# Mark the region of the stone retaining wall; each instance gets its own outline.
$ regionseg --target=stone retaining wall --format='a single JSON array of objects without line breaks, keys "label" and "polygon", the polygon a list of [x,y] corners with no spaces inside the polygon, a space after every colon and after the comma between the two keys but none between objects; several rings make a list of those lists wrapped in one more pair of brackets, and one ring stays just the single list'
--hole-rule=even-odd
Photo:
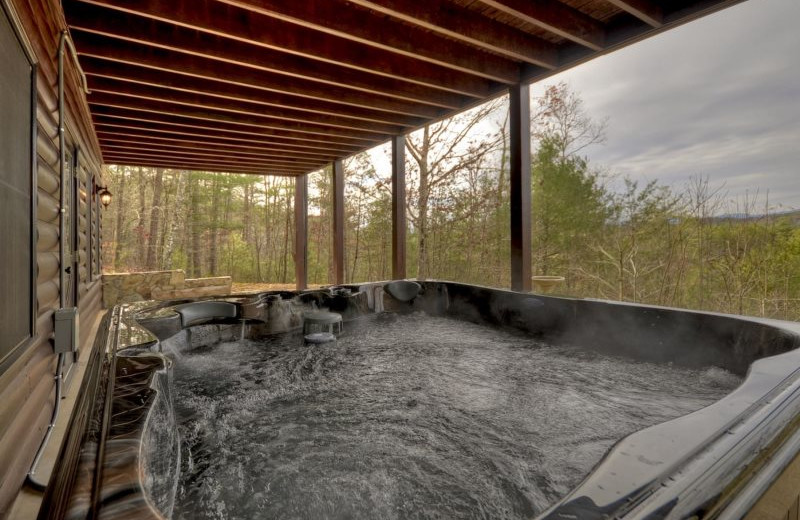
[{"label": "stone retaining wall", "polygon": [[232,281],[230,276],[191,279],[186,279],[184,270],[173,270],[169,271],[160,271],[125,273],[112,273],[103,275],[103,303],[105,308],[110,308],[118,304],[154,299],[161,300],[202,297],[207,296],[222,296],[230,294]]}]

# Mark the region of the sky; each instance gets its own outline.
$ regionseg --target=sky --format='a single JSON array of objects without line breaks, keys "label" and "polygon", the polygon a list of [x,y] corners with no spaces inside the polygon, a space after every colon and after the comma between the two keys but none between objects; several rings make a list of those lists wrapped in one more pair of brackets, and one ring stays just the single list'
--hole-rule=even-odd
[{"label": "sky", "polygon": [[750,193],[769,194],[769,204],[777,209],[800,209],[800,32],[796,25],[800,15],[800,0],[748,0],[740,4],[666,32],[532,85],[532,95],[540,95],[544,85],[564,81],[582,98],[587,112],[596,119],[608,118],[607,142],[584,151],[592,163],[644,182],[651,180],[680,189],[693,177],[708,177],[711,186],[722,186],[732,200]]}]

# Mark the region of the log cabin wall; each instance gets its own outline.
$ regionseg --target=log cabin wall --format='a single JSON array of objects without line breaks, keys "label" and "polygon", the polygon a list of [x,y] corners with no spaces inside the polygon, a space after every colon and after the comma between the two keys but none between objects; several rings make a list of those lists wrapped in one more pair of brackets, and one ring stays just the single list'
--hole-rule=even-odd
[{"label": "log cabin wall", "polygon": [[[101,313],[100,254],[101,232],[99,214],[102,210],[93,188],[103,184],[101,176],[101,154],[91,123],[79,72],[74,60],[65,49],[64,68],[65,173],[76,176],[78,204],[65,203],[65,213],[72,223],[70,236],[60,236],[62,182],[60,176],[58,77],[59,36],[66,26],[58,0],[0,0],[0,16],[7,16],[37,67],[36,84],[36,191],[34,200],[36,217],[35,324],[33,336],[22,352],[0,372],[0,517],[6,516],[14,499],[24,484],[33,459],[45,435],[54,408],[57,359],[53,345],[54,313],[61,305],[60,270],[71,266],[67,279],[72,282],[64,288],[67,308],[77,304],[79,311],[79,345],[77,354],[65,354],[66,393],[77,392],[79,385],[73,378],[72,365],[76,359],[89,360],[89,350],[92,346],[92,327]],[[63,238],[67,251],[77,245],[77,255],[60,255],[60,242]]]}]

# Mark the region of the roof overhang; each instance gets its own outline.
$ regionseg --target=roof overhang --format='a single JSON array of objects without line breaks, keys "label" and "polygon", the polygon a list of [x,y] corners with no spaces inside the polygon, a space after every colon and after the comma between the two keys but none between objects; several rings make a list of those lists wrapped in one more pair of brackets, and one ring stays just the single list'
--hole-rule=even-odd
[{"label": "roof overhang", "polygon": [[278,175],[304,174],[482,102],[505,92],[510,85],[536,81],[588,60],[737,3],[742,0],[341,0],[62,0],[65,16],[91,93],[86,96],[105,163]]}]

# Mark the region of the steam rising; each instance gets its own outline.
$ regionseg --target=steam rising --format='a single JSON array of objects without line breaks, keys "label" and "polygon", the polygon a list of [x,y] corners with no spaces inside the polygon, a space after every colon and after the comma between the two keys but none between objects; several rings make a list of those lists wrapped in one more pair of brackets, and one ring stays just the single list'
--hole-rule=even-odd
[{"label": "steam rising", "polygon": [[694,370],[610,357],[575,348],[547,346],[527,337],[455,320],[416,315],[365,320],[358,326],[349,322],[337,343],[305,346],[300,335],[276,336],[262,343],[247,341],[220,344],[185,352],[176,366],[176,400],[183,444],[183,471],[175,513],[175,518],[529,518],[568,492],[589,472],[611,445],[626,434],[700,408],[722,397],[741,382],[738,377],[717,368]]}]

